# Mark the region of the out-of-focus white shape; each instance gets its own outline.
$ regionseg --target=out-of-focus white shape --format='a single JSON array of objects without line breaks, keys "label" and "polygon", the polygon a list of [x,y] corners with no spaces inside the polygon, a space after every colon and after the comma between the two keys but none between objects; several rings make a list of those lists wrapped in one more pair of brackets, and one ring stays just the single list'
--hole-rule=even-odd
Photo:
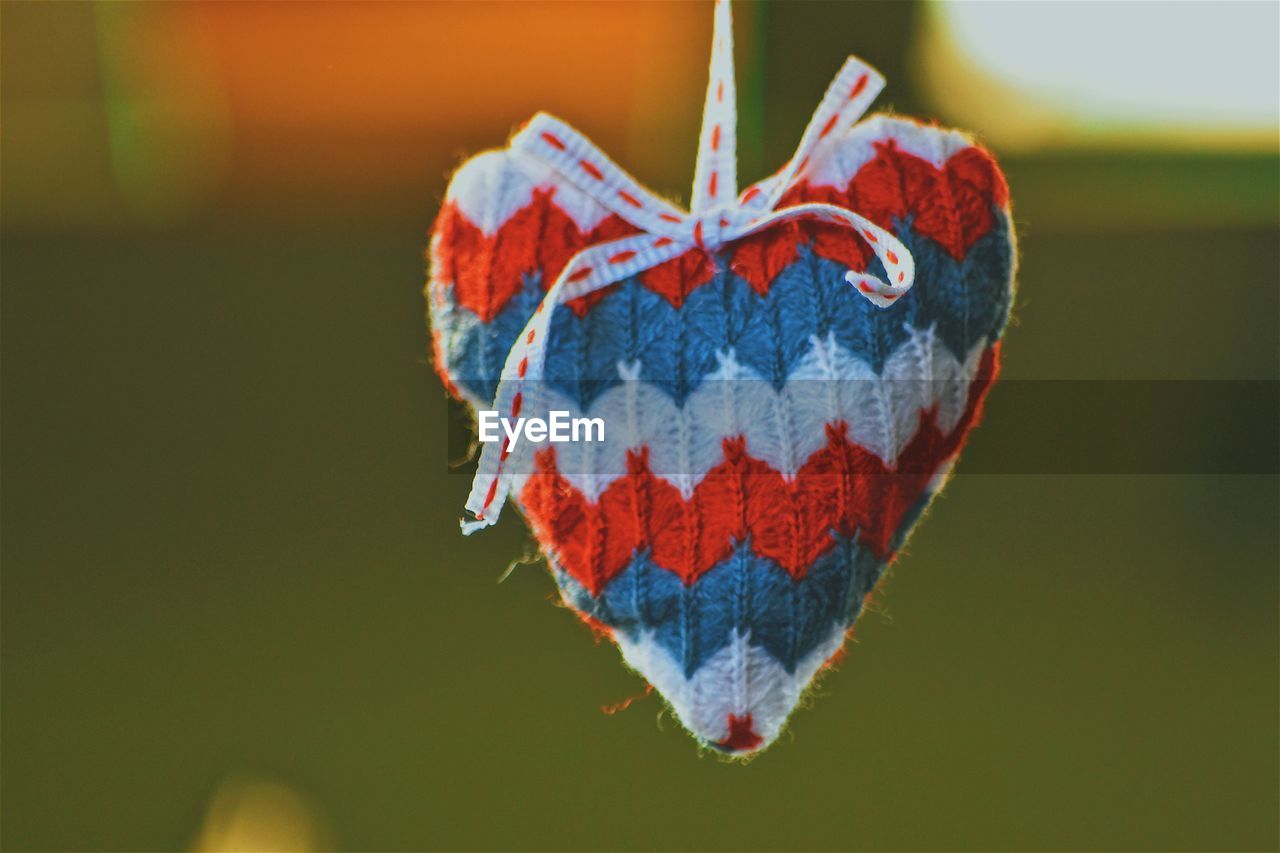
[{"label": "out-of-focus white shape", "polygon": [[1038,143],[1065,132],[1069,140],[1120,141],[1139,138],[1145,143],[1159,139],[1176,144],[1199,143],[1274,147],[1280,124],[1280,4],[1272,2],[1047,2],[935,2],[929,6],[921,52],[927,86],[941,108],[959,119],[976,117],[986,134],[1007,140]]}]

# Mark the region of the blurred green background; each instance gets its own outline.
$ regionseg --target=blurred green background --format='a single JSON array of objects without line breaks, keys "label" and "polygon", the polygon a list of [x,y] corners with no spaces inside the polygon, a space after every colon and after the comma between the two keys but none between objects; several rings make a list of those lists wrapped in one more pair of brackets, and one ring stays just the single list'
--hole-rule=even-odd
[{"label": "blurred green background", "polygon": [[[503,570],[532,547],[518,517],[465,541],[456,528],[470,476],[448,468],[449,405],[426,359],[421,253],[449,172],[469,153],[501,143],[516,122],[545,105],[572,121],[656,189],[681,194],[692,173],[711,9],[693,4],[2,4],[3,330],[2,838],[4,849],[670,849],[1275,849],[1280,846],[1279,505],[1273,413],[1280,374],[1280,178],[1274,129],[1187,125],[1178,130],[1032,115],[1039,125],[1001,124],[1002,87],[947,52],[945,11],[915,3],[770,3],[736,7],[747,180],[781,164],[843,56],[855,51],[887,74],[883,106],[972,127],[998,152],[1012,186],[1023,264],[1004,377],[1037,389],[1131,382],[1254,380],[1238,407],[1189,405],[1153,427],[1085,405],[1050,420],[998,386],[957,476],[896,566],[847,657],[776,747],[745,767],[700,754],[653,695],[612,716],[600,711],[644,687],[555,600],[553,583],[539,565]],[[1056,464],[1054,446],[1114,435],[1149,452],[1142,464]],[[1205,34],[1165,28],[1163,2],[1131,45],[1135,70],[1149,49],[1231,50]],[[1272,96],[1279,53],[1271,27],[1270,75],[1241,79],[1221,97]],[[1178,455],[1190,444],[1241,449],[1256,469]],[[1071,4],[1103,30],[1118,6]],[[1032,461],[995,475],[1011,446]],[[1263,26],[1278,7],[1254,4]]]}]

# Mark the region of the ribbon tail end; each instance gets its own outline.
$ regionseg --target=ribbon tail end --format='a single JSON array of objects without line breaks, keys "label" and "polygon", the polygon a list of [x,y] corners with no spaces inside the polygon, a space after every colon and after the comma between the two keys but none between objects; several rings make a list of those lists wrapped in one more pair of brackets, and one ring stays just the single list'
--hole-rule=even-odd
[{"label": "ribbon tail end", "polygon": [[464,536],[470,536],[479,531],[491,526],[496,522],[496,518],[488,518],[478,517],[471,520],[466,518],[460,519],[459,523],[461,531]]}]

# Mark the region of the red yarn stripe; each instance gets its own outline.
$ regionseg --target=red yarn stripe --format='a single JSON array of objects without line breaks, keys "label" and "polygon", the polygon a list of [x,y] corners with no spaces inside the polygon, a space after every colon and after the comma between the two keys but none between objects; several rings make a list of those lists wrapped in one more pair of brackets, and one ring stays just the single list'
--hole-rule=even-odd
[{"label": "red yarn stripe", "polygon": [[691,583],[731,554],[734,543],[749,540],[754,553],[774,561],[795,578],[803,577],[812,563],[835,544],[830,531],[859,538],[879,559],[891,559],[890,545],[906,514],[922,495],[937,468],[962,447],[966,435],[980,417],[982,403],[998,369],[998,344],[984,354],[963,415],[952,432],[944,436],[936,426],[936,409],[921,413],[919,429],[892,470],[871,452],[849,441],[844,424],[827,425],[828,443],[805,463],[792,481],[746,452],[742,438],[724,439],[725,461],[708,472],[687,501],[672,484],[650,472],[647,450],[630,453],[628,473],[607,486],[596,502],[590,502],[557,471],[554,449],[541,450],[520,499],[540,541],[547,543],[560,565],[595,595],[629,564],[638,549],[649,549],[653,562]]},{"label": "red yarn stripe", "polygon": [[[934,240],[958,261],[995,224],[990,206],[1005,207],[1009,194],[1003,177],[990,157],[978,148],[966,148],[953,155],[941,169],[884,141],[876,144],[877,153],[844,189],[798,185],[785,194],[779,205],[821,201],[853,209],[890,231],[895,219],[911,214],[915,231]],[[613,214],[585,233],[554,201],[551,190],[536,190],[530,204],[514,213],[493,235],[486,235],[452,203],[445,204],[435,226],[434,268],[439,279],[454,284],[456,301],[486,322],[491,321],[521,289],[524,275],[541,271],[544,288],[550,286],[573,254],[586,246],[634,234],[637,229]],[[761,294],[766,293],[778,271],[795,259],[799,243],[809,242],[817,254],[857,270],[865,269],[871,255],[865,244],[841,225],[785,223],[744,239],[732,246],[731,266]],[[676,287],[653,288],[673,300],[711,279],[700,275],[699,281]],[[662,274],[641,277],[644,282],[665,280]],[[662,220],[679,223],[679,217],[661,212]]]}]

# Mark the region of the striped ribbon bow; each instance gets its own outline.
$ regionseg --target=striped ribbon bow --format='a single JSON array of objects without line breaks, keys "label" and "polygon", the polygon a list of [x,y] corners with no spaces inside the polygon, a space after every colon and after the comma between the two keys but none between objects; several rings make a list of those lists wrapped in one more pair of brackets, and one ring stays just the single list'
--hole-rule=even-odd
[{"label": "striped ribbon bow", "polygon": [[[553,169],[563,181],[639,229],[641,233],[586,248],[572,257],[546,294],[508,354],[494,400],[494,410],[515,420],[522,410],[537,411],[526,398],[527,384],[542,377],[553,308],[696,249],[707,251],[787,221],[809,219],[846,226],[866,241],[888,274],[889,282],[864,272],[849,272],[845,279],[876,306],[885,308],[902,296],[914,283],[914,262],[910,253],[893,235],[857,213],[832,204],[808,203],[778,208],[779,201],[803,173],[816,146],[829,137],[842,135],[859,119],[884,86],[883,76],[851,56],[829,87],[805,131],[794,155],[780,171],[738,194],[736,167],[736,105],[729,0],[717,0],[711,61],[690,210],[686,213],[642,186],[571,126],[545,113],[539,113],[510,141],[511,150],[538,160]],[[495,523],[505,503],[518,465],[511,456],[528,452],[528,441],[513,449],[505,438],[499,443],[485,443],[466,507],[474,519],[461,522],[466,535]]]}]

